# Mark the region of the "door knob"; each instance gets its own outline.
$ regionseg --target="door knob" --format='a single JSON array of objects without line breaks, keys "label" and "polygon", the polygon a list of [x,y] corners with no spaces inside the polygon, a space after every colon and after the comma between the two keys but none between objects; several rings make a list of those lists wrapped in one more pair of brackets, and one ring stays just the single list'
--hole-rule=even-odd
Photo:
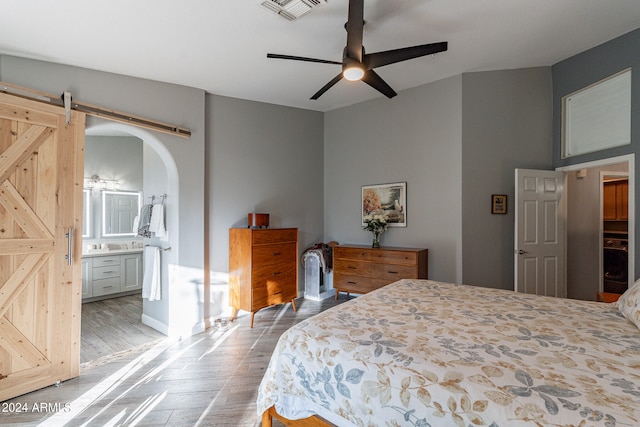
[{"label": "door knob", "polygon": [[519,250],[516,252],[520,255],[522,255],[528,253],[528,252],[523,250]]}]

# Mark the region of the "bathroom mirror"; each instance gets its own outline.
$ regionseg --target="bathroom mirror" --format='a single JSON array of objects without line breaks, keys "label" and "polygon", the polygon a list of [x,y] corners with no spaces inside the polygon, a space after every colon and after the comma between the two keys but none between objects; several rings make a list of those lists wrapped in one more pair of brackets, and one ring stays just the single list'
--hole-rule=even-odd
[{"label": "bathroom mirror", "polygon": [[133,230],[134,220],[138,214],[141,203],[141,192],[113,191],[102,191],[102,237],[112,237],[133,236],[137,234],[137,230]]},{"label": "bathroom mirror", "polygon": [[91,190],[85,189],[83,192],[83,208],[82,237],[85,238],[91,237]]}]

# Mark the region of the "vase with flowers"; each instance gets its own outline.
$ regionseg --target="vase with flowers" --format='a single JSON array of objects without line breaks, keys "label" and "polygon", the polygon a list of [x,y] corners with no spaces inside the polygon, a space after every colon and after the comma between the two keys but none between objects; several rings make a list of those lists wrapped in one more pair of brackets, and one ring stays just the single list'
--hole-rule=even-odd
[{"label": "vase with flowers", "polygon": [[388,225],[387,220],[387,216],[383,214],[368,214],[363,217],[365,225],[364,229],[373,232],[373,239],[372,248],[380,248],[380,235],[387,229]]}]

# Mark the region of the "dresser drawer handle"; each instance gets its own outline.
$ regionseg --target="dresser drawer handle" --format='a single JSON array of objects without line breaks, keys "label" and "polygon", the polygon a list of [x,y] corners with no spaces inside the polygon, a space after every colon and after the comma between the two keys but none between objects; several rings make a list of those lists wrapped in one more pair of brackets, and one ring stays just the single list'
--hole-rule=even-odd
[{"label": "dresser drawer handle", "polygon": [[108,274],[113,273],[113,271],[104,271],[103,274]]},{"label": "dresser drawer handle", "polygon": [[112,263],[110,262],[115,262],[115,260],[110,259],[108,260],[101,260],[101,262],[108,263],[106,262]]},{"label": "dresser drawer handle", "polygon": [[103,286],[103,289],[112,288],[113,286],[114,285],[111,285],[107,286]]},{"label": "dresser drawer handle", "polygon": [[277,276],[283,273],[279,272],[275,272],[271,274],[273,275],[271,276]]},{"label": "dresser drawer handle", "polygon": [[273,256],[279,256],[283,253],[279,252],[275,252],[274,254],[273,252]]},{"label": "dresser drawer handle", "polygon": [[347,281],[347,283],[352,284],[357,284],[357,282],[351,281]]},{"label": "dresser drawer handle", "polygon": [[358,268],[353,266],[352,266],[348,266],[348,269],[353,269],[354,270]]},{"label": "dresser drawer handle", "polygon": [[278,295],[282,293],[282,291],[278,291],[280,292],[276,292],[271,295]]},{"label": "dresser drawer handle", "polygon": [[399,272],[395,271],[388,271],[389,274],[399,274]]}]

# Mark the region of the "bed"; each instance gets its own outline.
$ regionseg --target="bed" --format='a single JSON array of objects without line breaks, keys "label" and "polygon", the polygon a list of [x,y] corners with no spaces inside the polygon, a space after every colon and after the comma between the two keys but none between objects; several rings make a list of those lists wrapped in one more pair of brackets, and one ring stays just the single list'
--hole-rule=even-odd
[{"label": "bed", "polygon": [[634,321],[640,326],[640,284],[634,285],[617,303],[611,304],[528,295],[509,291],[423,280],[401,280],[385,287],[344,303],[297,324],[280,337],[258,391],[257,408],[264,427],[270,426],[273,416],[290,426],[493,426],[640,426],[640,331]]}]

